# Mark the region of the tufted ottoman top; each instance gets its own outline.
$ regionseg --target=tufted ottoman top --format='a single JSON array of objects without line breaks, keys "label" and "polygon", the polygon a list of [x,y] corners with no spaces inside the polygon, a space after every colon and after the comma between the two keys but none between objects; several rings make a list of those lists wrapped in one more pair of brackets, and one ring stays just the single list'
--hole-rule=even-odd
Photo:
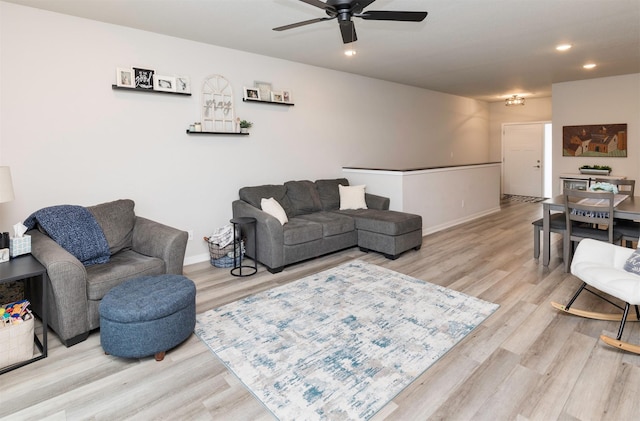
[{"label": "tufted ottoman top", "polygon": [[193,303],[195,299],[196,289],[192,280],[180,275],[164,274],[166,275],[146,276],[128,280],[113,288],[104,296],[99,305],[99,310],[101,317],[118,322],[128,323],[155,320],[175,313]]}]

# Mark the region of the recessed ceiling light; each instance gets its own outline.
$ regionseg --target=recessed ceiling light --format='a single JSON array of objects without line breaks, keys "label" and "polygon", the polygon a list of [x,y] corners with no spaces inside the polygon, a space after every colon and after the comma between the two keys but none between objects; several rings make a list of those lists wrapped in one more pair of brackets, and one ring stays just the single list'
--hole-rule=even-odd
[{"label": "recessed ceiling light", "polygon": [[570,44],[561,44],[556,46],[556,50],[561,51],[566,51],[572,48],[572,45]]},{"label": "recessed ceiling light", "polygon": [[596,64],[593,63],[590,63],[583,65],[583,68],[586,69],[592,69],[596,67]]},{"label": "recessed ceiling light", "polygon": [[352,56],[356,55],[356,51],[352,49],[348,49],[344,51],[344,54],[347,56]]}]

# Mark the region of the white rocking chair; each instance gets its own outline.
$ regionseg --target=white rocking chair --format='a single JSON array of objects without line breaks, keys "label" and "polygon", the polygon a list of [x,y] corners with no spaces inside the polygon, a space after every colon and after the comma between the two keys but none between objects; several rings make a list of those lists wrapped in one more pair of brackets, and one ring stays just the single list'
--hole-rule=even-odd
[{"label": "white rocking chair", "polygon": [[[551,303],[553,307],[565,312],[583,317],[601,320],[614,321],[621,321],[616,339],[601,334],[600,339],[607,344],[633,353],[640,354],[640,346],[620,341],[626,320],[635,321],[640,320],[640,276],[624,270],[625,263],[635,250],[606,242],[590,239],[583,239],[579,244],[574,255],[571,266],[571,273],[583,281],[583,283],[566,306],[555,302]],[[614,314],[600,313],[570,308],[581,292],[585,290],[603,299],[621,310],[621,313]],[[624,302],[624,307],[615,303],[606,297],[602,296],[599,292],[603,292]],[[635,306],[635,315],[629,315],[630,306]]]}]

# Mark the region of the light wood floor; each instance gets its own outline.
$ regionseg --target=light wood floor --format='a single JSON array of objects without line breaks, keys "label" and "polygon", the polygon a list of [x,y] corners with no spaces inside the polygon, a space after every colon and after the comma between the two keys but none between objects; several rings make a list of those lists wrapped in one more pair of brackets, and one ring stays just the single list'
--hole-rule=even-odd
[{"label": "light wood floor", "polygon": [[[214,268],[206,262],[186,267],[185,274],[197,283],[197,311],[201,312],[250,294],[292,281],[349,260],[357,258],[500,304],[500,309],[416,380],[375,416],[374,420],[557,420],[631,420],[640,417],[640,357],[605,346],[597,337],[603,332],[616,333],[617,323],[587,320],[557,312],[548,304],[552,300],[565,302],[580,284],[576,278],[563,272],[560,237],[553,234],[552,259],[548,269],[532,257],[532,221],[541,215],[541,204],[505,202],[500,212],[424,238],[422,249],[406,253],[394,262],[375,253],[365,254],[355,248],[288,268],[274,276],[262,268],[257,275],[242,279],[230,276],[228,270]],[[49,358],[0,376],[0,416],[13,420],[73,420],[80,419],[113,420],[127,419],[146,420],[159,419],[272,420],[272,416],[217,359],[195,335],[168,354],[162,363],[151,359],[125,360],[105,355],[100,347],[99,333],[93,333],[88,340],[68,349],[62,346],[55,335],[50,335]],[[640,324],[628,323],[623,339],[640,344]],[[583,308],[606,308],[597,300],[586,295],[576,303]]]}]

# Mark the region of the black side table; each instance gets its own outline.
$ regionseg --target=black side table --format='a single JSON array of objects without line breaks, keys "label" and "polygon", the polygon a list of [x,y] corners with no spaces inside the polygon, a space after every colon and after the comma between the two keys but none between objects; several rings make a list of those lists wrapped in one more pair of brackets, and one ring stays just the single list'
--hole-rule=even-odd
[{"label": "black side table", "polygon": [[[253,245],[254,255],[252,259],[254,264],[252,266],[242,265],[242,260],[237,256],[238,248],[234,246],[234,266],[230,272],[233,276],[237,276],[241,277],[250,276],[257,273],[257,260],[255,254],[257,253],[256,232],[256,218],[250,217],[240,217],[229,220],[233,225],[234,242],[237,237],[237,229],[241,234],[243,226],[251,227],[253,230]],[[252,269],[252,271],[243,273],[243,268],[248,269]]]},{"label": "black side table", "polygon": [[[7,262],[0,263],[0,283],[4,283],[23,280],[36,283],[36,279],[29,279],[39,277],[43,285],[42,290],[42,313],[41,317],[42,325],[42,342],[34,331],[34,340],[41,354],[28,360],[17,363],[0,369],[0,374],[2,374],[47,357],[47,313],[48,309],[47,304],[47,287],[48,281],[46,269],[39,261],[29,254],[14,258]],[[25,284],[25,291],[27,290]]]}]

